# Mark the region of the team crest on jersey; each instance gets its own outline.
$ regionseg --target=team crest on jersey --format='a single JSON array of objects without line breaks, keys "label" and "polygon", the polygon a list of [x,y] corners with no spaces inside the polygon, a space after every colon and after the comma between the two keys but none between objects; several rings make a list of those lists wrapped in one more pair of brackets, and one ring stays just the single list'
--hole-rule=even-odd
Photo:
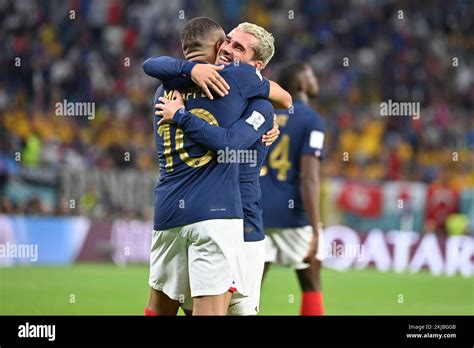
[{"label": "team crest on jersey", "polygon": [[260,127],[265,121],[265,119],[263,115],[256,111],[252,111],[254,112],[246,119],[246,123],[247,123],[253,126],[253,128],[257,131]]}]

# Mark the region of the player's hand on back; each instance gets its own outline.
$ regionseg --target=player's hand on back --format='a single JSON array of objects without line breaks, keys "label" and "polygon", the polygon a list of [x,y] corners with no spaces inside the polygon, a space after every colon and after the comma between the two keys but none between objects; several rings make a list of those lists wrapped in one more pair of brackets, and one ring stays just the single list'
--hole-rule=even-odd
[{"label": "player's hand on back", "polygon": [[169,122],[173,120],[173,117],[177,111],[181,109],[184,111],[184,101],[179,91],[173,91],[173,100],[169,100],[163,97],[159,98],[160,103],[154,105],[156,109],[155,114],[163,117],[158,123],[159,126],[163,123]]},{"label": "player's hand on back", "polygon": [[222,65],[218,66],[210,64],[196,64],[191,71],[191,77],[194,83],[200,87],[203,90],[210,100],[214,99],[210,90],[211,89],[215,92],[222,97],[228,94],[230,87],[223,78],[219,75],[218,71],[222,70],[225,67]]},{"label": "player's hand on back", "polygon": [[277,125],[276,118],[276,114],[274,114],[274,124],[272,129],[262,136],[262,143],[263,141],[264,145],[269,146],[277,139],[280,133],[278,123]]}]

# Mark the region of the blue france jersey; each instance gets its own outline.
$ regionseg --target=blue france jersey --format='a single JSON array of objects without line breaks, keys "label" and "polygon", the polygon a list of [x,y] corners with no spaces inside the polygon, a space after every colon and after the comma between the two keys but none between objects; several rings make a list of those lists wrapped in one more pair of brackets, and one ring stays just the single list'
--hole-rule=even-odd
[{"label": "blue france jersey", "polygon": [[229,128],[222,128],[211,125],[189,112],[177,112],[172,120],[193,140],[217,153],[217,162],[230,161],[237,161],[240,165],[239,175],[240,187],[244,218],[244,241],[249,242],[264,240],[262,212],[260,204],[261,192],[259,182],[259,173],[267,152],[267,147],[261,142],[261,137],[273,127],[273,119],[274,111],[270,101],[260,98],[252,98],[249,103],[242,117]]},{"label": "blue france jersey", "polygon": [[281,133],[278,139],[271,146],[266,160],[261,172],[260,182],[262,189],[262,195],[263,219],[265,228],[290,228],[310,225],[304,209],[300,191],[300,159],[302,155],[313,155],[322,160],[324,136],[324,122],[322,116],[300,101],[294,101],[292,113],[287,110],[276,110],[277,118]]},{"label": "blue france jersey", "polygon": [[[239,185],[239,170],[238,163],[219,163],[214,152],[192,140],[183,130],[171,124],[157,125],[159,118],[154,116],[155,142],[159,158],[160,176],[155,189],[155,204],[154,227],[158,231],[210,219],[243,218],[242,207]],[[153,103],[158,103],[158,97],[163,95],[170,99],[173,87],[179,89],[185,101],[186,109],[196,116],[213,125],[228,128],[241,117],[249,102],[249,98],[256,97],[267,98],[269,93],[269,83],[261,77],[254,67],[242,63],[240,66],[228,65],[220,73],[230,86],[229,95],[210,100],[188,77],[170,80],[164,83],[164,89],[158,90]]]}]

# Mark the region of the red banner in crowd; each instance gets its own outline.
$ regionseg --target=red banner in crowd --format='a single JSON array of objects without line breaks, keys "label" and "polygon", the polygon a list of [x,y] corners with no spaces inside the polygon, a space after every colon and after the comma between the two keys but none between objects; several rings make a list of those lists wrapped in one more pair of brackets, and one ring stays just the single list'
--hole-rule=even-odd
[{"label": "red banner in crowd", "polygon": [[346,183],[341,191],[338,202],[340,208],[359,216],[370,218],[374,218],[380,215],[382,210],[382,192],[380,186],[370,185],[365,185],[354,183]]}]

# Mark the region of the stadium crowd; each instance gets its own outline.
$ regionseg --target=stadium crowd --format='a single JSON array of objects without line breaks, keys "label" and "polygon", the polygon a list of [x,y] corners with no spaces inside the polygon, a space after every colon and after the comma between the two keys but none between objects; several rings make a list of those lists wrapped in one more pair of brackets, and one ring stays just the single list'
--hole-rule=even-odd
[{"label": "stadium crowd", "polygon": [[[360,181],[413,180],[434,184],[440,181],[455,189],[473,185],[474,139],[473,115],[474,91],[474,30],[473,25],[474,8],[470,1],[438,1],[413,5],[409,2],[376,1],[206,1],[202,0],[152,1],[82,0],[60,1],[0,0],[0,172],[16,166],[88,169],[132,168],[153,171],[157,168],[151,120],[152,111],[151,98],[158,83],[143,74],[142,63],[148,56],[161,55],[182,56],[179,40],[180,29],[188,19],[204,15],[218,20],[227,31],[244,20],[264,26],[276,37],[276,56],[264,74],[276,80],[279,64],[298,57],[309,62],[319,75],[320,96],[312,105],[325,116],[327,130],[323,175]],[[421,112],[418,119],[406,116],[380,116],[380,104],[389,100],[405,102],[420,102]],[[95,117],[57,115],[56,102],[94,102]],[[15,157],[14,153],[21,153],[21,160]]]}]

